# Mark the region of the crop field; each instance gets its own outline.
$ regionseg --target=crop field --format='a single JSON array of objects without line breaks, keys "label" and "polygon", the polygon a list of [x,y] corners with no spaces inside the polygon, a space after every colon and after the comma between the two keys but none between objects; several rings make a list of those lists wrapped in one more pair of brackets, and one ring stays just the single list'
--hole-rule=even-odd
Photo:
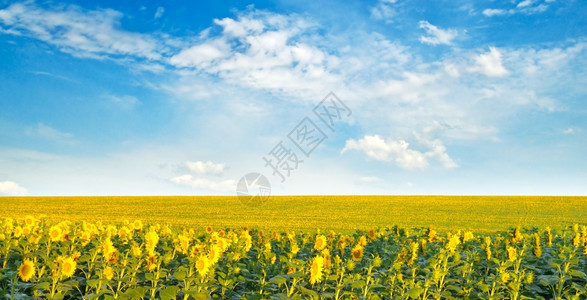
[{"label": "crop field", "polygon": [[3,198],[0,222],[0,298],[14,299],[450,299],[587,299],[587,250],[586,197],[432,197],[410,196],[403,197],[366,196],[332,197],[305,196],[301,197],[272,197],[262,206],[254,208],[242,205],[236,197],[115,197]]},{"label": "crop field", "polygon": [[270,197],[260,208],[242,205],[236,197],[2,197],[1,202],[0,217],[21,217],[27,214],[36,215],[45,214],[50,221],[99,221],[111,223],[121,223],[125,220],[141,219],[146,222],[195,227],[213,226],[217,228],[240,228],[245,227],[281,231],[290,230],[314,232],[318,229],[352,234],[357,229],[367,230],[372,228],[396,225],[409,228],[434,226],[438,231],[453,230],[468,230],[487,233],[517,226],[530,227],[562,226],[587,222],[587,197],[463,196],[284,196]]}]

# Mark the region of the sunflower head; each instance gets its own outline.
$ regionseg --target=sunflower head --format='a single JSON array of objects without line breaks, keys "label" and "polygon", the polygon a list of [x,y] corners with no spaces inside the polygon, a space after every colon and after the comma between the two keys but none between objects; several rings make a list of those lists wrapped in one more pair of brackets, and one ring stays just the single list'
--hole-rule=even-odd
[{"label": "sunflower head", "polygon": [[113,276],[114,276],[114,272],[112,268],[113,267],[107,266],[109,267],[104,268],[103,272],[104,278],[106,278],[108,280],[112,280]]},{"label": "sunflower head", "polygon": [[207,234],[212,234],[213,230],[214,229],[210,226],[207,226],[206,229],[205,228]]},{"label": "sunflower head", "polygon": [[357,245],[357,246],[353,248],[352,253],[352,257],[353,261],[361,261],[361,260],[363,256],[363,247],[362,247],[359,245]]},{"label": "sunflower head", "polygon": [[56,225],[54,226],[52,226],[49,231],[49,234],[51,241],[59,241],[61,240],[62,232],[61,227],[60,227]]},{"label": "sunflower head", "polygon": [[314,248],[315,249],[318,251],[321,251],[326,247],[327,243],[326,238],[324,235],[320,235],[316,237]]},{"label": "sunflower head", "polygon": [[35,223],[35,218],[33,216],[29,215],[28,214],[25,218],[25,225],[28,226],[33,226]]},{"label": "sunflower head", "polygon": [[211,265],[217,263],[221,255],[221,250],[219,246],[215,245],[211,247],[208,253],[208,259]]},{"label": "sunflower head", "polygon": [[507,254],[508,260],[513,261],[515,261],[517,258],[517,252],[516,248],[514,248],[510,246],[510,247],[507,248]]},{"label": "sunflower head", "polygon": [[34,276],[36,271],[35,268],[34,262],[30,261],[32,260],[25,259],[18,269],[18,274],[22,281],[27,282]]},{"label": "sunflower head", "polygon": [[210,267],[210,263],[207,257],[205,256],[200,256],[200,257],[196,262],[196,268],[199,274],[203,277],[208,273]]},{"label": "sunflower head", "polygon": [[322,280],[324,264],[324,261],[322,256],[316,256],[313,260],[311,265],[310,268],[310,282],[312,285]]},{"label": "sunflower head", "polygon": [[62,260],[60,266],[62,275],[67,278],[72,277],[75,272],[77,264],[76,263],[72,257],[69,257]]}]

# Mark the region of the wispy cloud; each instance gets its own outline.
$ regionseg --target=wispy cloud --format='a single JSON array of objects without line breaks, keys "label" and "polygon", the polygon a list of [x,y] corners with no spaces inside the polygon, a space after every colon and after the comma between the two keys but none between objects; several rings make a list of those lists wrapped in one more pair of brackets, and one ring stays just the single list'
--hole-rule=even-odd
[{"label": "wispy cloud", "polygon": [[167,48],[151,36],[143,34],[125,31],[120,28],[121,13],[115,10],[107,9],[85,11],[76,6],[57,6],[50,9],[44,9],[31,2],[13,4],[0,11],[0,23],[3,29],[20,34],[33,37],[53,45],[73,55],[88,56],[99,58],[105,55],[117,56],[122,55],[127,55],[154,60],[158,60]]},{"label": "wispy cloud", "polygon": [[31,71],[30,73],[37,75],[44,76],[46,76],[59,79],[77,83],[78,82],[74,80],[65,76],[57,75],[59,74],[54,74],[49,72],[39,71]]},{"label": "wispy cloud", "polygon": [[[534,14],[542,13],[546,11],[550,7],[546,3],[550,3],[554,1],[545,1],[545,3],[540,3],[542,1],[528,0],[524,0],[517,3],[514,7],[508,8],[487,8],[483,10],[483,14],[488,17],[508,15],[523,14],[529,15]],[[516,3],[513,0],[512,3]]]},{"label": "wispy cloud", "polygon": [[393,22],[394,18],[398,14],[397,10],[392,5],[398,1],[396,0],[379,0],[377,4],[370,9],[371,17],[377,20],[382,20],[388,23]]},{"label": "wispy cloud", "polygon": [[5,182],[0,182],[0,195],[15,196],[23,196],[28,194],[27,190],[16,183],[12,181],[3,181]]},{"label": "wispy cloud", "polygon": [[154,17],[156,19],[158,19],[162,17],[165,11],[164,7],[157,7]]},{"label": "wispy cloud", "polygon": [[219,175],[223,173],[226,167],[226,163],[214,163],[210,161],[202,162],[204,161],[197,161],[193,162],[189,160],[186,164],[187,168],[192,172],[199,175],[206,175],[210,174],[215,175]]},{"label": "wispy cloud", "polygon": [[454,29],[447,29],[443,30],[431,24],[427,21],[419,21],[419,27],[425,30],[427,34],[426,36],[421,36],[419,40],[423,43],[434,45],[445,44],[443,45],[448,45],[452,44],[452,40],[454,40],[458,35],[458,31]]},{"label": "wispy cloud", "polygon": [[62,132],[50,126],[46,125],[42,123],[38,123],[36,126],[30,127],[25,130],[26,134],[33,137],[37,137],[49,140],[60,142],[71,143],[75,143],[74,136],[72,133]]},{"label": "wispy cloud", "polygon": [[112,95],[105,95],[104,98],[107,101],[112,104],[123,109],[129,110],[134,108],[142,104],[142,103],[139,99],[134,96],[130,95],[124,95],[120,96]]}]

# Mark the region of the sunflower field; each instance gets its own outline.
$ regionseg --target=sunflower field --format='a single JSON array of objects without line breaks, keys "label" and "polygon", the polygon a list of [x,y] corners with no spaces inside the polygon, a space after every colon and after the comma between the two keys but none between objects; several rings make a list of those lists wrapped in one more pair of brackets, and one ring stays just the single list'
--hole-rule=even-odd
[{"label": "sunflower field", "polygon": [[17,299],[366,299],[587,299],[587,227],[575,225],[557,229],[519,228],[488,234],[456,231],[440,233],[432,228],[407,229],[393,226],[346,234],[334,232],[268,232],[255,228],[193,228],[144,223],[139,220],[114,224],[63,221],[55,224],[42,216],[28,216],[16,219],[6,218],[0,222],[0,298]]}]

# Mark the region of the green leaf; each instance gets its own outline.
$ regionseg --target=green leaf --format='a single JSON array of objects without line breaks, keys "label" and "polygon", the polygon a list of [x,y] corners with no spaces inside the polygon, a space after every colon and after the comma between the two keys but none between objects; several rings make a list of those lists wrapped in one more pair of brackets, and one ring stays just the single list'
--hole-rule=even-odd
[{"label": "green leaf", "polygon": [[286,278],[284,276],[278,275],[270,279],[270,282],[274,283],[278,285],[282,285],[282,284],[286,283]]},{"label": "green leaf", "polygon": [[544,286],[555,285],[558,281],[558,280],[557,276],[553,275],[539,275],[538,278],[539,283]]},{"label": "green leaf", "polygon": [[366,284],[367,283],[363,280],[358,280],[353,282],[352,282],[351,286],[353,289],[358,288],[363,288]]},{"label": "green leaf", "polygon": [[568,276],[569,275],[573,277],[586,278],[587,280],[587,276],[584,272],[577,270],[572,270],[568,272]]},{"label": "green leaf", "polygon": [[336,274],[332,274],[328,276],[327,279],[329,281],[334,281],[338,280],[339,276]]},{"label": "green leaf", "polygon": [[310,289],[308,289],[302,286],[298,286],[298,288],[302,294],[315,298],[319,297],[317,292]]},{"label": "green leaf", "polygon": [[421,287],[414,287],[408,291],[408,296],[413,299],[417,299],[424,291],[425,290]]},{"label": "green leaf", "polygon": [[486,284],[477,284],[481,291],[485,293],[487,293],[489,291],[490,287],[490,285]]},{"label": "green leaf", "polygon": [[261,294],[258,294],[251,296],[247,299],[250,300],[259,300],[263,299],[263,298]]},{"label": "green leaf", "polygon": [[100,281],[99,279],[90,279],[86,281],[87,285],[91,288],[96,288]]},{"label": "green leaf", "polygon": [[305,276],[305,273],[301,272],[295,272],[287,275],[291,278],[298,279]]},{"label": "green leaf", "polygon": [[177,294],[179,290],[179,287],[177,286],[169,286],[160,291],[159,296],[161,300],[167,300],[176,299]]},{"label": "green leaf", "polygon": [[35,287],[35,289],[40,290],[46,289],[47,290],[49,289],[50,283],[48,282],[44,282],[37,284]]},{"label": "green leaf", "polygon": [[187,276],[187,270],[186,268],[182,266],[183,267],[179,267],[175,273],[173,274],[173,278],[174,277],[179,280],[184,280]]}]

